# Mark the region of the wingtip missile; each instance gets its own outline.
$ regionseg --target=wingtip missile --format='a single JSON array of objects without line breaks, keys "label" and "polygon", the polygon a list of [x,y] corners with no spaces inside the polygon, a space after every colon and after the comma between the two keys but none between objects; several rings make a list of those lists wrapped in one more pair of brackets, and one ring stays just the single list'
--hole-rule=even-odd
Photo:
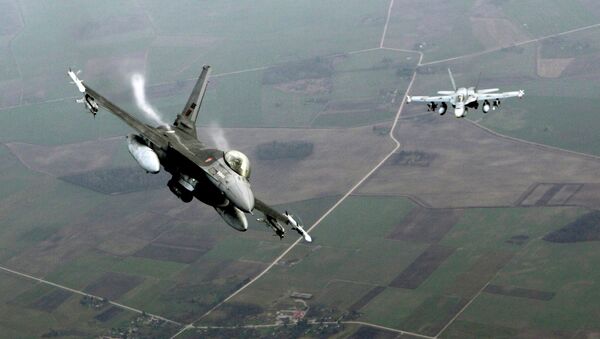
[{"label": "wingtip missile", "polygon": [[523,98],[525,94],[525,91],[523,90],[519,90],[518,96],[519,98]]},{"label": "wingtip missile", "polygon": [[303,237],[306,242],[311,243],[312,241],[312,239],[310,235],[304,230],[302,226],[296,226],[295,228],[298,233]]},{"label": "wingtip missile", "polygon": [[312,238],[295,219],[286,210],[285,215],[288,220],[288,224],[292,225],[292,229],[297,231],[304,239],[308,243],[312,242]]},{"label": "wingtip missile", "polygon": [[86,90],[85,86],[83,84],[82,80],[80,80],[75,72],[73,72],[71,68],[69,68],[68,73],[69,77],[71,78],[73,83],[77,86],[78,90],[82,93],[84,93]]}]

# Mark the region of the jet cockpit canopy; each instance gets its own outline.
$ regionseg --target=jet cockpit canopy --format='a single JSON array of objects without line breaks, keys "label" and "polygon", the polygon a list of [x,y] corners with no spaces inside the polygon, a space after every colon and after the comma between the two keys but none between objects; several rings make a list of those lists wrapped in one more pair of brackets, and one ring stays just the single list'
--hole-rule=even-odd
[{"label": "jet cockpit canopy", "polygon": [[230,168],[238,174],[244,178],[249,179],[251,171],[250,161],[246,155],[238,151],[232,150],[225,152],[224,157],[225,161]]}]

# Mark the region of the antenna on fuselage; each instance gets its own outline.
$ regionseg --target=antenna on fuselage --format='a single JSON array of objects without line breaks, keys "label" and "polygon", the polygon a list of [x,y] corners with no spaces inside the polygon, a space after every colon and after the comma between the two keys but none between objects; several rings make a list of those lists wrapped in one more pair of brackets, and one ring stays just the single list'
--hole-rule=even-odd
[{"label": "antenna on fuselage", "polygon": [[452,73],[450,69],[451,68],[448,68],[448,72],[450,77],[450,81],[451,80],[454,91],[458,90],[457,89],[456,83]]}]

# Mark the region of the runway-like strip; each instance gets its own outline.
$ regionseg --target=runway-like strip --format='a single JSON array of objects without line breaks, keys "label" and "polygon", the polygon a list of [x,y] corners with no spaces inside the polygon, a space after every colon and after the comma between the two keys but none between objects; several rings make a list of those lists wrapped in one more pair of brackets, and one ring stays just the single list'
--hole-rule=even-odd
[{"label": "runway-like strip", "polygon": [[503,46],[490,49],[465,55],[427,62],[420,65],[422,66],[438,64],[462,59],[467,58],[479,56],[491,53],[500,51],[505,48],[521,46],[549,39],[571,34],[583,31],[600,27],[600,23],[578,28],[563,32],[544,36],[524,41],[518,42],[514,44],[507,46]]},{"label": "runway-like strip", "polygon": [[383,31],[382,36],[380,42],[379,48],[383,48],[388,29],[389,24],[391,16],[391,12],[394,4],[394,0],[391,0],[389,6],[387,14],[386,20]]},{"label": "runway-like strip", "polygon": [[[89,297],[100,300],[104,298],[94,295],[59,284],[40,278],[4,267],[0,265],[0,270],[28,279],[32,280],[48,285],[80,295]],[[144,311],[125,305],[110,300],[107,302],[114,306],[127,310],[140,314],[144,314]],[[183,325],[176,321],[160,316],[145,312],[145,314],[157,319],[179,326]]]}]

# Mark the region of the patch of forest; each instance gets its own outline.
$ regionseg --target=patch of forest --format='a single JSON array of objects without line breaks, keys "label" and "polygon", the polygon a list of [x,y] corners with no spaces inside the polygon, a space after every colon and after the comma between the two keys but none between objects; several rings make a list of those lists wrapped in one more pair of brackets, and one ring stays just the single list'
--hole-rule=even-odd
[{"label": "patch of forest", "polygon": [[596,241],[600,240],[600,211],[593,211],[582,216],[560,229],[548,234],[543,238],[545,241],[557,243],[570,243],[588,241]]},{"label": "patch of forest", "polygon": [[121,194],[156,189],[165,186],[169,179],[168,173],[162,172],[155,174],[146,174],[142,169],[133,167],[126,167],[124,168],[114,168],[97,170],[60,177],[61,180],[79,186],[104,194]]}]

